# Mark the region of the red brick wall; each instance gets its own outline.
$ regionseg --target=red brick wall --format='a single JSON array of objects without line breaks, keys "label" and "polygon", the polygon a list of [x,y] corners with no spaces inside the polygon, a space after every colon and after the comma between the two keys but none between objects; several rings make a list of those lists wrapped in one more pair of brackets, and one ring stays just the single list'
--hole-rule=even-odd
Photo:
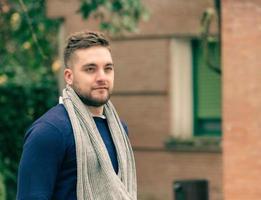
[{"label": "red brick wall", "polygon": [[[167,95],[168,87],[169,62],[168,61],[169,43],[167,39],[156,39],[148,40],[144,39],[141,40],[114,41],[112,48],[115,65],[116,74],[115,83],[115,92],[116,96],[112,99],[119,111],[121,115],[128,123],[131,133],[131,138],[135,146],[154,147],[162,147],[169,133],[170,124],[168,108],[169,104]],[[117,96],[118,92],[130,93],[126,96]]]},{"label": "red brick wall", "polygon": [[222,171],[221,166],[222,154],[218,153],[198,153],[173,152],[159,151],[140,151],[136,150],[135,155],[136,163],[138,167],[137,169],[138,183],[138,200],[174,200],[173,186],[173,182],[178,180],[197,179],[203,179],[208,180],[209,184],[209,200],[222,200]]},{"label": "red brick wall", "polygon": [[224,139],[224,194],[225,200],[259,200],[261,197],[261,192],[260,188],[261,182],[261,125],[260,121],[261,117],[261,61],[260,57],[261,47],[261,0],[250,0],[246,1],[240,0],[222,0],[222,24],[222,34],[223,38],[222,42],[223,52],[223,93]]},{"label": "red brick wall", "polygon": [[164,38],[165,39],[143,39],[115,41],[112,42],[112,48],[113,56],[115,64],[115,72],[117,75],[115,82],[115,92],[119,91],[132,92],[140,92],[144,91],[149,92],[167,92],[169,83],[168,84],[169,64],[169,40]]},{"label": "red brick wall", "polygon": [[141,95],[137,96],[114,96],[112,99],[116,107],[119,112],[122,119],[127,121],[130,133],[130,136],[133,146],[138,147],[163,147],[165,141],[169,134],[169,116],[167,100],[167,96],[144,96]]}]

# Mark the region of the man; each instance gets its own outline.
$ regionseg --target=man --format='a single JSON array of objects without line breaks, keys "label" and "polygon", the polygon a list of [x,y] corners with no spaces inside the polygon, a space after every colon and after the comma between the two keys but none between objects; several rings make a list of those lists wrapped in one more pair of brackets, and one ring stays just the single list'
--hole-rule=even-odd
[{"label": "man", "polygon": [[65,65],[64,76],[67,85],[60,100],[62,102],[51,109],[35,122],[27,131],[18,173],[18,187],[17,200],[119,200],[137,200],[136,172],[133,154],[127,135],[127,130],[126,126],[122,124],[112,104],[109,100],[113,88],[114,76],[114,66],[108,41],[100,32],[87,32],[76,33],[69,37],[64,53],[64,63]]}]

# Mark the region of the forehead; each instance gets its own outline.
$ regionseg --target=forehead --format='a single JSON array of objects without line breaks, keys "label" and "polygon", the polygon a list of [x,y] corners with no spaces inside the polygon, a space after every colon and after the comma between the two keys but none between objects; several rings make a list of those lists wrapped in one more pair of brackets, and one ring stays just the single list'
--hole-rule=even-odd
[{"label": "forehead", "polygon": [[73,58],[74,62],[99,62],[97,61],[104,62],[112,62],[112,58],[110,50],[106,47],[98,46],[94,46],[96,47],[91,47],[89,48],[76,50],[73,55]]}]

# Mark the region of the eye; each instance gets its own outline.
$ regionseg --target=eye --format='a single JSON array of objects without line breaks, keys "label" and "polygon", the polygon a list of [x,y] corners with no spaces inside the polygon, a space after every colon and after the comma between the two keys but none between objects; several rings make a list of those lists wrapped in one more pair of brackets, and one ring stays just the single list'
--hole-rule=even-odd
[{"label": "eye", "polygon": [[106,66],[104,70],[106,71],[104,72],[108,72],[113,71],[113,66],[111,65],[107,65],[109,66]]},{"label": "eye", "polygon": [[85,70],[86,72],[91,73],[95,71],[95,67],[86,67]]}]

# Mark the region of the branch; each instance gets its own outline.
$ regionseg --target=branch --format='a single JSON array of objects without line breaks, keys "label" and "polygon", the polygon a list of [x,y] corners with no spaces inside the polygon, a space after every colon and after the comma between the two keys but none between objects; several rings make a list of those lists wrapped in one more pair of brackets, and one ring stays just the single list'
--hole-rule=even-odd
[{"label": "branch", "polygon": [[27,23],[29,27],[30,31],[32,35],[33,40],[39,51],[41,56],[42,56],[43,59],[46,59],[47,57],[44,53],[43,49],[42,48],[39,43],[39,41],[37,37],[33,27],[32,25],[32,21],[28,13],[27,7],[26,6],[23,0],[19,0],[19,3],[26,17]]}]

